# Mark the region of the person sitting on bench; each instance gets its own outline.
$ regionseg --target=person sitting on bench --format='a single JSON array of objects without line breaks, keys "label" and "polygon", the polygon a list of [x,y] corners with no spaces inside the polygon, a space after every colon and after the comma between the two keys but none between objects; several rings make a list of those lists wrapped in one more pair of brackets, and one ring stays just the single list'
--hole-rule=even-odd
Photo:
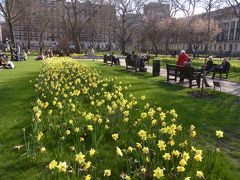
[{"label": "person sitting on bench", "polygon": [[140,60],[139,63],[139,70],[142,72],[146,72],[147,70],[145,67],[145,62],[147,58],[147,54],[144,52],[142,52],[142,53],[139,60]]},{"label": "person sitting on bench", "polygon": [[209,56],[207,62],[205,66],[204,65],[205,70],[207,73],[212,71],[213,65],[213,57],[211,56]]},{"label": "person sitting on bench", "polygon": [[[188,62],[189,58],[188,54],[186,54],[185,50],[181,50],[180,55],[179,53],[178,59],[176,63],[176,65],[183,66],[184,66],[184,63]],[[184,80],[184,79],[182,76],[179,81],[181,84]]]},{"label": "person sitting on bench", "polygon": [[114,55],[114,52],[111,53],[112,57],[112,60],[115,65],[120,65],[120,61],[119,58]]},{"label": "person sitting on bench", "polygon": [[[198,69],[194,68],[192,64],[192,61],[189,57],[188,61],[184,62],[184,67],[187,68],[192,68],[194,72],[202,73],[203,69]],[[207,76],[200,76],[203,78],[203,82],[206,88],[207,87],[211,87],[208,83],[206,77]]]},{"label": "person sitting on bench", "polygon": [[230,64],[227,60],[227,58],[224,58],[222,64],[220,65],[218,65],[212,69],[213,74],[211,79],[214,79],[216,73],[225,73],[229,70],[230,66]]}]

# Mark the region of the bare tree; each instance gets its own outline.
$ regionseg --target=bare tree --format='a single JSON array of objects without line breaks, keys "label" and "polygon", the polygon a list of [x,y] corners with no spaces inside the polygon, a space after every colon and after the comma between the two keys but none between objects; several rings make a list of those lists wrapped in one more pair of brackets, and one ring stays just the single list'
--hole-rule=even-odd
[{"label": "bare tree", "polygon": [[163,5],[168,4],[169,6],[169,10],[168,10],[165,8],[163,8],[163,10],[165,13],[166,14],[170,16],[168,17],[175,18],[179,13],[183,15],[181,16],[188,17],[193,16],[195,14],[195,10],[197,6],[200,2],[202,0],[159,0],[157,1]]},{"label": "bare tree", "polygon": [[190,46],[194,53],[194,58],[196,58],[196,53],[200,46],[208,41],[210,43],[214,41],[217,34],[220,33],[220,30],[218,22],[217,23],[214,19],[210,19],[210,26],[208,26],[209,21],[207,20],[209,19],[203,19],[199,16],[194,16],[196,17],[191,17],[186,20],[187,21],[187,25],[185,29],[183,30],[185,35],[184,37]]},{"label": "bare tree", "polygon": [[[164,26],[166,29],[164,36],[165,50],[168,54],[169,50],[169,44],[175,40],[179,39],[178,35],[182,36],[182,34],[180,34],[182,28],[186,26],[187,26],[186,21],[182,21],[182,23],[181,25],[177,24],[176,17],[181,16],[188,18],[194,15],[196,7],[200,2],[200,0],[158,0],[158,2],[162,4],[162,10],[165,14],[167,17],[165,21],[166,25],[164,23]],[[165,5],[168,4],[168,8],[164,8]],[[182,37],[181,40],[183,40]],[[166,26],[167,24],[167,28]]]},{"label": "bare tree", "polygon": [[[211,26],[212,12],[215,9],[219,9],[221,6],[222,0],[203,0],[202,3],[203,3],[203,7],[205,10],[206,11],[205,14],[204,18],[208,20],[207,27],[208,27],[208,31],[206,36],[208,37],[210,37]],[[205,62],[207,57],[210,41],[210,38],[208,38],[206,42],[205,43],[205,53],[206,55]]]},{"label": "bare tree", "polygon": [[11,43],[15,44],[14,31],[13,25],[21,16],[24,10],[27,6],[26,1],[22,0],[1,0],[0,3],[0,15],[3,17],[7,24],[10,32]]},{"label": "bare tree", "polygon": [[68,1],[64,0],[58,0],[61,4],[64,9],[62,16],[64,20],[67,29],[71,35],[73,40],[75,44],[76,51],[78,54],[81,50],[81,42],[80,38],[81,34],[84,30],[84,29],[90,21],[96,14],[99,9],[100,9],[102,4],[103,4],[103,0],[87,1],[87,2],[83,0],[72,0]]},{"label": "bare tree", "polygon": [[[15,44],[14,29],[14,23],[21,17],[24,10],[27,6],[26,1],[22,0],[1,0],[0,3],[0,14],[4,19],[6,23],[8,26],[10,35],[11,43],[14,44]],[[10,44],[11,59],[13,59],[13,50],[11,45]]]},{"label": "bare tree", "polygon": [[139,24],[142,19],[141,11],[146,1],[147,0],[133,0],[135,1],[129,0],[114,0],[110,3],[112,3],[115,5],[118,18],[117,27],[116,31],[115,32],[120,42],[121,46],[121,50],[124,55],[126,51],[126,46],[128,41],[129,41],[132,36],[134,32],[134,30]]},{"label": "bare tree", "polygon": [[69,42],[70,40],[68,35],[61,35],[59,41],[59,48],[64,51],[65,55],[66,54],[70,53],[68,52],[69,48]]},{"label": "bare tree", "polygon": [[25,8],[23,12],[22,18],[21,19],[21,23],[25,25],[24,26],[25,34],[24,35],[27,40],[27,49],[31,49],[31,35],[32,29],[34,25],[34,16],[36,9],[35,10],[36,6],[34,8],[34,5],[35,1],[33,0],[26,0],[28,4],[28,8]]},{"label": "bare tree", "polygon": [[[203,7],[205,10],[206,11],[204,19],[205,18],[207,21],[207,32],[206,37],[207,39],[205,43],[205,60],[204,64],[206,64],[207,58],[208,57],[209,45],[211,41],[210,37],[211,33],[210,34],[211,28],[211,23],[212,15],[212,11],[215,9],[219,9],[221,5],[222,1],[223,0],[203,0],[202,3],[203,3]],[[203,72],[202,84],[201,91],[201,95],[203,98],[204,86],[203,79],[205,79],[206,74],[205,69],[204,67]]]},{"label": "bare tree", "polygon": [[239,20],[240,18],[240,1],[238,0],[226,0],[227,5],[231,7],[232,8],[234,13],[236,16],[236,18],[237,16]]},{"label": "bare tree", "polygon": [[[40,54],[43,53],[44,47],[45,46],[44,41],[45,35],[47,30],[49,26],[52,22],[51,12],[47,9],[49,8],[48,3],[47,3],[43,1],[36,1],[32,4],[31,8],[34,9],[29,15],[31,15],[35,20],[36,22],[36,19],[38,23],[33,23],[31,28],[32,28],[35,33],[35,36],[38,42],[39,48],[39,52]],[[30,18],[29,20],[31,20]]]}]

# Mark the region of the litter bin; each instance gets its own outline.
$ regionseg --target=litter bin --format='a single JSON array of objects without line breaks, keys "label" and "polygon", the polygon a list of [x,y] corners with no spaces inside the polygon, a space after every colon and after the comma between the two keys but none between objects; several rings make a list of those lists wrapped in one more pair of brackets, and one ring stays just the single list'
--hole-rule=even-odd
[{"label": "litter bin", "polygon": [[160,71],[161,61],[159,60],[153,60],[153,68],[152,75],[155,76],[159,76],[160,75]]}]

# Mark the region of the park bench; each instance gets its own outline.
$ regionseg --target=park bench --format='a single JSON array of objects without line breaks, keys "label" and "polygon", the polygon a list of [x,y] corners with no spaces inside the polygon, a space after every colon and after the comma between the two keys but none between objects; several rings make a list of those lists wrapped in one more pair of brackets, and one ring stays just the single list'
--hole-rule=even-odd
[{"label": "park bench", "polygon": [[[230,63],[229,62],[225,62],[227,63],[227,70],[225,71],[220,71],[215,73],[218,74],[216,73],[220,74],[220,81],[222,79],[222,75],[225,74],[226,75],[225,78],[226,80],[228,77],[228,76],[230,69]],[[215,64],[213,64],[214,67],[215,65],[215,67],[219,65]]]},{"label": "park bench", "polygon": [[107,64],[111,64],[112,67],[113,64],[113,55],[111,54],[107,54],[106,56],[106,53],[103,57],[103,62]]},{"label": "park bench", "polygon": [[135,71],[136,73],[138,70],[138,69],[140,61],[138,57],[136,56],[129,55],[125,58],[126,66],[126,70],[131,69]]},{"label": "park bench", "polygon": [[[176,65],[171,65],[167,64],[166,66],[167,70],[167,81],[168,83],[170,79],[171,80],[177,81],[177,77],[182,78],[188,79],[189,83],[189,88],[191,88],[193,86],[198,86],[200,88],[201,77],[201,73],[200,72],[196,72],[194,68],[192,67],[187,67]],[[196,84],[192,84],[193,80],[196,80]],[[173,78],[170,78],[170,76],[173,76]]]}]

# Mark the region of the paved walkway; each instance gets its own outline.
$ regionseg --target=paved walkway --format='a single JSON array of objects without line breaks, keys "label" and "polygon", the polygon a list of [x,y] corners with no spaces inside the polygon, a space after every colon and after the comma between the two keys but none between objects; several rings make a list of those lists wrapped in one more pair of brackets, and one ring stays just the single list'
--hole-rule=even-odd
[{"label": "paved walkway", "polygon": [[[207,77],[208,84],[212,87],[207,87],[214,90],[213,81],[219,82],[221,87],[221,91],[226,93],[238,96],[240,96],[240,83],[236,83],[224,80],[219,80],[221,79],[215,78],[214,80]],[[160,76],[167,77],[167,74],[166,69],[162,69],[162,67],[160,71]],[[146,65],[147,71],[148,73],[152,73],[152,66],[148,65]],[[120,65],[122,66],[126,66],[125,61],[124,59],[120,59]],[[188,87],[188,82],[181,84],[182,85],[186,87]],[[180,84],[177,82],[171,81],[172,84]],[[100,57],[99,59],[95,59],[98,61],[103,61]],[[220,90],[217,86],[216,89],[218,91]],[[85,59],[89,59],[93,60],[91,58],[87,58]],[[80,58],[75,58],[78,59],[82,59]]]}]

